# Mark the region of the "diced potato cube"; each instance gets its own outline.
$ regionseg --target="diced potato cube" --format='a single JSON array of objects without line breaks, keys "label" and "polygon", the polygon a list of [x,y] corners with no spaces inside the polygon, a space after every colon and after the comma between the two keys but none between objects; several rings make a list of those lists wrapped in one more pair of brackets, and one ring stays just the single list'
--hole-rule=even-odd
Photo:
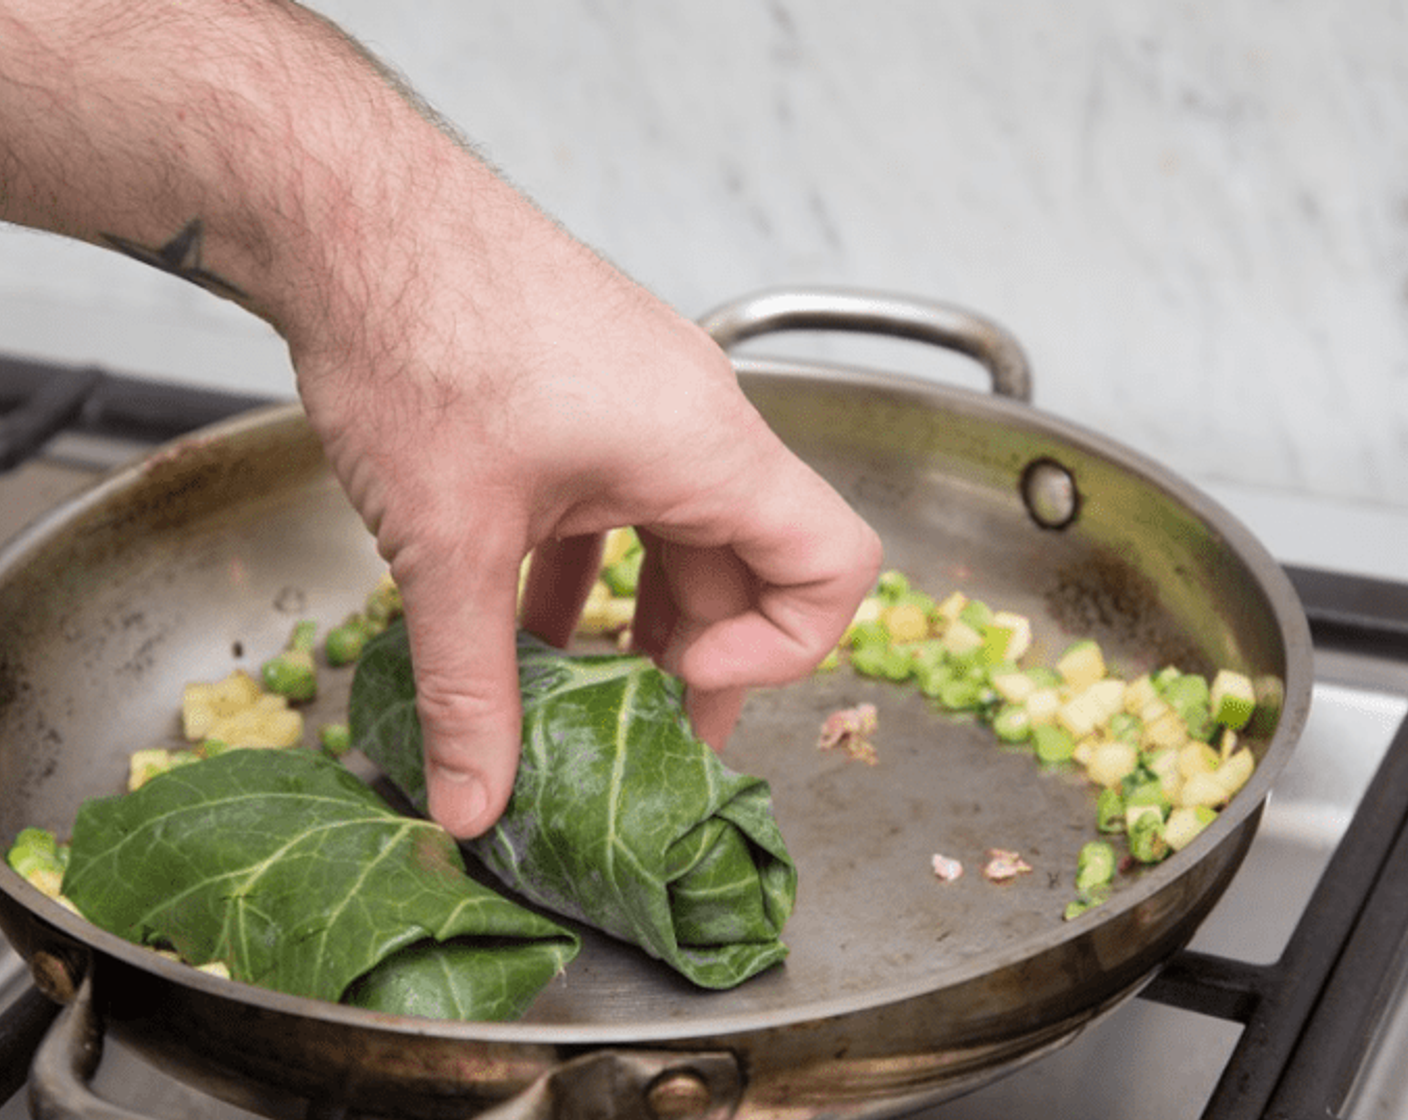
[{"label": "diced potato cube", "polygon": [[1255,766],[1255,760],[1250,750],[1244,747],[1237,750],[1222,762],[1211,775],[1225,791],[1229,799],[1237,793],[1251,777]]},{"label": "diced potato cube", "polygon": [[1056,669],[1070,688],[1081,691],[1107,675],[1106,666],[1101,649],[1094,640],[1086,639],[1072,644],[1057,660]]},{"label": "diced potato cube", "polygon": [[996,674],[991,679],[992,688],[1004,699],[1013,704],[1024,704],[1036,687],[1035,683],[1027,673],[1018,671]]},{"label": "diced potato cube", "polygon": [[957,619],[969,602],[967,596],[960,592],[954,591],[936,606],[935,614],[949,623]]},{"label": "diced potato cube", "polygon": [[1188,741],[1187,730],[1180,717],[1172,709],[1168,709],[1151,721],[1146,718],[1141,741],[1146,750],[1155,751],[1160,749],[1181,747]]},{"label": "diced potato cube", "polygon": [[280,748],[296,746],[301,740],[303,731],[303,718],[301,713],[286,706],[281,697],[266,693],[258,702],[212,725],[210,738],[222,741],[229,749],[248,748]]},{"label": "diced potato cube", "polygon": [[172,768],[172,756],[170,750],[159,748],[137,750],[130,755],[127,788],[130,793],[138,789],[153,777]]},{"label": "diced potato cube", "polygon": [[928,636],[929,624],[927,613],[920,604],[913,602],[903,602],[885,609],[881,618],[892,640],[898,643],[918,641]]},{"label": "diced potato cube", "polygon": [[878,596],[869,596],[860,603],[853,619],[853,624],[877,621],[881,618],[884,610],[884,603]]},{"label": "diced potato cube", "polygon": [[595,635],[610,634],[629,626],[633,618],[635,605],[635,598],[620,598],[613,596],[608,586],[602,581],[597,581],[590,590],[582,611],[578,627],[578,633]]},{"label": "diced potato cube", "polygon": [[628,527],[621,527],[612,530],[607,533],[604,540],[601,566],[605,567],[618,562],[623,559],[635,543],[636,538],[633,530]]},{"label": "diced potato cube", "polygon": [[215,722],[252,704],[263,693],[259,682],[244,670],[235,670],[218,682],[210,683],[197,682],[186,685],[183,690],[182,707],[183,733],[188,741],[197,742],[209,737],[209,729]]},{"label": "diced potato cube", "polygon": [[948,652],[959,655],[975,651],[983,645],[983,637],[979,631],[961,619],[955,619],[946,626],[940,642]]},{"label": "diced potato cube", "polygon": [[1185,780],[1196,774],[1209,773],[1217,769],[1220,761],[1219,755],[1208,745],[1199,741],[1193,740],[1187,742],[1178,752],[1178,770]]},{"label": "diced potato cube", "polygon": [[1150,676],[1146,673],[1127,683],[1124,696],[1124,710],[1132,714],[1141,716],[1147,705],[1159,698]]},{"label": "diced potato cube", "polygon": [[1181,806],[1172,810],[1163,828],[1164,838],[1174,852],[1184,849],[1209,823],[1216,819],[1216,810],[1206,806]]},{"label": "diced potato cube", "polygon": [[1106,741],[1094,753],[1087,768],[1087,774],[1093,782],[1106,788],[1117,787],[1125,777],[1134,772],[1138,764],[1138,751],[1133,745],[1119,741]]},{"label": "diced potato cube", "polygon": [[1031,691],[1024,702],[1032,725],[1048,724],[1055,721],[1061,705],[1060,692],[1054,688],[1038,688]]},{"label": "diced potato cube", "polygon": [[1185,780],[1179,792],[1178,800],[1180,805],[1191,807],[1203,806],[1213,808],[1223,806],[1231,797],[1217,778],[1215,772],[1195,773]]},{"label": "diced potato cube", "polygon": [[1057,720],[1078,738],[1086,736],[1096,729],[1107,724],[1111,716],[1121,709],[1125,683],[1115,678],[1106,678],[1092,683],[1064,703],[1058,713]]}]

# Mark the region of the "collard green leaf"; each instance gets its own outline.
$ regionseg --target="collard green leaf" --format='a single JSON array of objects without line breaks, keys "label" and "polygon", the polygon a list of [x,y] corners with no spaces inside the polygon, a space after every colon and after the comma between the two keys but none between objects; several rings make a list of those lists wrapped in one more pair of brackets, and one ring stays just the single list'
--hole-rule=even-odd
[{"label": "collard green leaf", "polygon": [[[508,809],[496,827],[469,848],[510,887],[540,904],[639,945],[701,986],[731,987],[787,955],[779,934],[793,907],[797,876],[775,821],[766,782],[729,771],[690,728],[683,707],[682,685],[643,658],[614,655],[569,656],[522,634],[518,649],[524,711],[522,760]],[[414,803],[425,809],[425,789],[414,679],[404,627],[398,624],[367,645],[354,676],[349,715],[353,744],[377,762]]]},{"label": "collard green leaf", "polygon": [[578,951],[577,936],[467,877],[455,840],[433,823],[400,816],[340,764],[307,750],[237,750],[156,777],[132,794],[84,803],[77,817],[64,891],[91,922],[140,944],[169,945],[194,964],[223,960],[234,978],[297,995],[346,1002],[394,1013],[474,1019],[514,1019]]}]

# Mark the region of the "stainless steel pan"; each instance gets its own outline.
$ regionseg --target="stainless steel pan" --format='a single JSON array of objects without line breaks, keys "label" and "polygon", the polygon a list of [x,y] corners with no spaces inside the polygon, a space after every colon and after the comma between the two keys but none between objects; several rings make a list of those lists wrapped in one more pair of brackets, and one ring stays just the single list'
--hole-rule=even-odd
[{"label": "stainless steel pan", "polygon": [[[768,777],[802,880],[788,963],[728,993],[701,994],[641,954],[597,936],[520,1023],[490,1025],[397,1019],[207,978],[92,928],[0,868],[3,927],[49,990],[70,1001],[35,1064],[36,1094],[48,1103],[78,1097],[87,1115],[117,1115],[87,1094],[82,1042],[105,1029],[232,1099],[296,1097],[418,1116],[460,1116],[492,1105],[501,1116],[559,1116],[554,1100],[596,1101],[617,1115],[863,1116],[901,1112],[963,1092],[1053,1048],[1134,993],[1189,936],[1238,868],[1271,784],[1299,735],[1310,703],[1311,653],[1307,627],[1287,579],[1245,528],[1203,495],[1128,448],[1031,408],[1022,351],[995,325],[952,308],[855,292],[765,293],[723,309],[705,322],[726,347],[768,331],[826,327],[924,339],[978,357],[1005,396],[944,387],[925,377],[737,357],[742,384],[781,437],[832,481],[884,536],[889,561],[935,592],[951,587],[1030,614],[1049,653],[1077,635],[1095,635],[1128,670],[1175,662],[1188,669],[1242,668],[1273,701],[1259,729],[1257,775],[1213,827],[1165,864],[1124,878],[1110,902],[1074,921],[1062,921],[1079,845],[1093,834],[1093,795],[1079,783],[996,745],[983,728],[936,714],[914,693],[837,673],[752,697],[727,756],[734,765]],[[382,571],[369,538],[328,473],[300,412],[291,406],[250,415],[194,436],[111,478],[24,533],[0,557],[0,843],[29,823],[65,830],[82,799],[120,789],[128,752],[174,739],[181,684],[256,663],[281,643],[294,616],[340,620]],[[826,714],[864,699],[880,706],[879,764],[870,768],[813,747]],[[998,887],[974,872],[945,885],[930,873],[930,854],[942,851],[974,867],[989,846],[1020,849],[1036,872]],[[339,710],[345,680],[329,689],[309,723]]]}]

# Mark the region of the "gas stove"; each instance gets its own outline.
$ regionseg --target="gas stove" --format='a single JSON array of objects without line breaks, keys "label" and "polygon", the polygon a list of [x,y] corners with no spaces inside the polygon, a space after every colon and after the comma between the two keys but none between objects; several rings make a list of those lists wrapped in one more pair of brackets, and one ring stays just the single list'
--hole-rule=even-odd
[{"label": "gas stove", "polygon": [[[1295,754],[1278,781],[1247,859],[1233,883],[1190,944],[1135,998],[1086,1030],[1070,1044],[987,1087],[919,1114],[926,1120],[1016,1120],[1032,1116],[1232,1120],[1312,1116],[1370,1120],[1408,1113],[1408,833],[1408,512],[1338,505],[1239,487],[1204,485],[1283,561],[1307,609],[1316,643],[1317,678],[1310,720]],[[92,481],[97,475],[164,440],[264,402],[104,372],[0,359],[0,540]],[[115,1108],[142,1116],[232,1118],[265,1115],[212,1099],[114,1043],[108,1046],[91,1087]],[[0,1120],[22,1120],[30,1114],[23,1087],[28,1054],[22,1014],[10,1036],[0,1030]],[[47,1016],[17,954],[0,944],[0,1008],[34,1006],[36,1023]]]}]

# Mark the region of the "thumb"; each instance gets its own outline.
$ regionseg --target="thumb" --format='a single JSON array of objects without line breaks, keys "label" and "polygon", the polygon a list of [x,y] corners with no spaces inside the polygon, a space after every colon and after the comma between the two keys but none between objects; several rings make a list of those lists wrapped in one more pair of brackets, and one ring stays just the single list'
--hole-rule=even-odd
[{"label": "thumb", "polygon": [[422,730],[429,815],[455,837],[470,838],[489,830],[502,814],[511,792],[520,752],[521,708],[516,651],[517,561],[466,556],[459,564],[430,564],[426,570],[397,581],[401,588],[416,684],[417,708]]}]

